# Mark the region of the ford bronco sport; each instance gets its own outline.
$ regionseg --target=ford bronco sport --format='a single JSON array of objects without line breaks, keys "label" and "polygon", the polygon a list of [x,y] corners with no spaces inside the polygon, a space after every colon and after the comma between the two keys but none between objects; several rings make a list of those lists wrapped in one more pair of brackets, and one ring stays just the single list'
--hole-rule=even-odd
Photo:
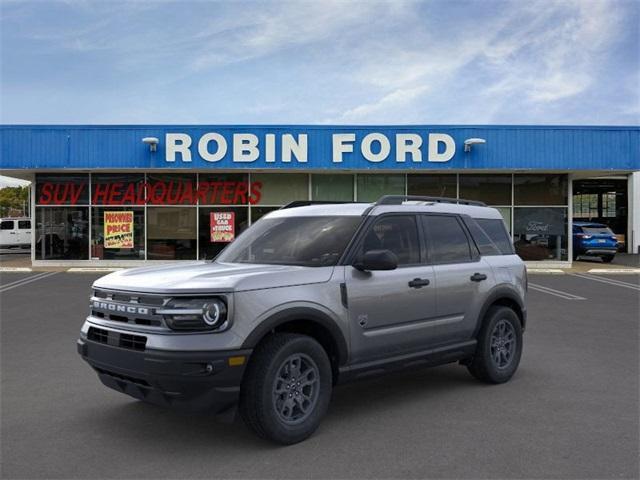
[{"label": "ford bronco sport", "polygon": [[520,361],[526,317],[526,268],[515,252],[499,211],[477,202],[435,197],[385,196],[374,204],[354,203],[296,202],[264,216],[221,252],[214,261],[143,267],[112,273],[94,282],[89,312],[77,343],[79,353],[93,368],[106,386],[154,404],[208,409],[220,414],[235,412],[236,404],[246,424],[260,436],[285,444],[297,443],[314,433],[327,409],[334,384],[391,370],[458,362],[482,382],[503,383],[512,377]]}]

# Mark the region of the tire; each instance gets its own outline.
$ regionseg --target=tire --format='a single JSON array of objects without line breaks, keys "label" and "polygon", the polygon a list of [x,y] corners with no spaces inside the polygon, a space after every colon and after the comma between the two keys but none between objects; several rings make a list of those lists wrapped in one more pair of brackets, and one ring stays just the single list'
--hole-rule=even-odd
[{"label": "tire", "polygon": [[[515,373],[519,364],[523,347],[521,323],[516,313],[511,308],[500,306],[495,306],[490,308],[486,314],[484,321],[477,338],[478,343],[476,352],[467,368],[474,377],[486,383],[498,384],[507,382]],[[502,348],[502,351],[496,351],[496,346],[492,351],[492,340],[496,343],[498,349]],[[504,341],[511,337],[511,344]]]},{"label": "tire", "polygon": [[613,260],[615,256],[613,255],[608,255],[601,257],[603,262],[606,263],[611,263]]},{"label": "tire", "polygon": [[[332,371],[330,362],[326,352],[319,343],[309,336],[290,333],[277,333],[270,336],[258,345],[250,361],[241,386],[239,412],[245,424],[259,436],[284,445],[297,443],[311,436],[319,425],[328,408],[332,390]],[[308,385],[300,384],[303,377],[295,378],[296,370],[307,377]],[[288,383],[290,378],[296,379],[295,383]]]}]

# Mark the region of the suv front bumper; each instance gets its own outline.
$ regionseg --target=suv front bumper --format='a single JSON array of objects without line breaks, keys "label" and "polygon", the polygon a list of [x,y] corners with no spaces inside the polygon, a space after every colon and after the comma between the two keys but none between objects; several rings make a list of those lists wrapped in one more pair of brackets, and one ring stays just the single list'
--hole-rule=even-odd
[{"label": "suv front bumper", "polygon": [[220,413],[235,405],[238,401],[242,377],[252,350],[215,351],[207,352],[183,352],[152,350],[136,351],[80,338],[77,342],[77,350],[82,357],[96,372],[104,385],[125,394],[155,404],[195,410],[209,410],[215,413]]}]

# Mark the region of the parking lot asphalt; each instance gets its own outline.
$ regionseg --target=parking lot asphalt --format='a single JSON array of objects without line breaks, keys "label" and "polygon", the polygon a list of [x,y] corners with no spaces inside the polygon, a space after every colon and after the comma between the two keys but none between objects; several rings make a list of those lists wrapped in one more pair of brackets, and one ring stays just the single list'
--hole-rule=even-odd
[{"label": "parking lot asphalt", "polygon": [[0,273],[1,401],[1,478],[550,478],[638,478],[639,408],[639,356],[640,276],[634,275],[532,275],[528,300],[529,318],[521,367],[511,382],[496,387],[479,384],[459,365],[415,370],[336,387],[329,412],[316,434],[304,443],[288,447],[275,446],[253,436],[239,421],[230,425],[218,423],[208,414],[189,415],[145,404],[103,387],[95,374],[76,354],[75,342],[87,308],[90,285],[98,273]]}]

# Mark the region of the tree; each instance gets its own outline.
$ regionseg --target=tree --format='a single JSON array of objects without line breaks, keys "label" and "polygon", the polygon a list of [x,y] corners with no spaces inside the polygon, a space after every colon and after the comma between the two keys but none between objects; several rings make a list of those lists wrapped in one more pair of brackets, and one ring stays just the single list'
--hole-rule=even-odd
[{"label": "tree", "polygon": [[0,189],[0,215],[5,216],[18,215],[16,214],[27,215],[29,199],[28,194],[29,190],[28,187],[6,187]]}]

